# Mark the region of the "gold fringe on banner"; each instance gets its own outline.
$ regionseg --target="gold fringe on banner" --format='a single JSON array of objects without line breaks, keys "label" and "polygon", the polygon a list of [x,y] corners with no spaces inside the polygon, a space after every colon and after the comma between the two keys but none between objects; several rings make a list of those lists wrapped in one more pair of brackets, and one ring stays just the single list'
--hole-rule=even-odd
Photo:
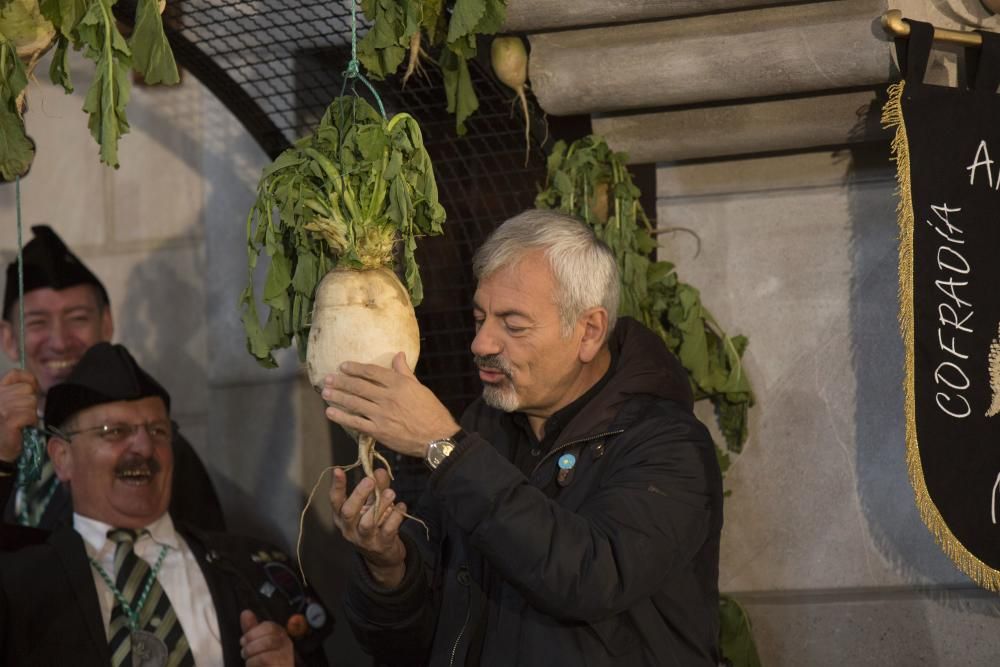
[{"label": "gold fringe on banner", "polygon": [[945,554],[967,575],[981,587],[994,591],[1000,591],[1000,572],[978,559],[951,532],[927,490],[918,444],[915,415],[915,366],[913,290],[913,242],[914,216],[911,185],[909,149],[902,109],[902,102],[905,80],[888,86],[888,99],[882,111],[881,122],[884,129],[895,128],[896,132],[891,144],[892,159],[897,163],[897,217],[899,229],[899,324],[904,345],[905,363],[905,376],[904,383],[906,456],[910,481],[915,493],[915,500],[920,516]]}]

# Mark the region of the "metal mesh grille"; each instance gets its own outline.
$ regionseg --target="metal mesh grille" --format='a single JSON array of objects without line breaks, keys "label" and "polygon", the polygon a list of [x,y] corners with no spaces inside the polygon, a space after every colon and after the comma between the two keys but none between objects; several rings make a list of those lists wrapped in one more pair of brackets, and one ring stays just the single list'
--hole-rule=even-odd
[{"label": "metal mesh grille", "polygon": [[[531,206],[545,173],[544,153],[538,139],[532,136],[529,163],[525,166],[524,120],[511,104],[512,92],[494,80],[487,63],[477,60],[469,64],[480,107],[467,123],[468,133],[461,138],[456,134],[454,117],[446,111],[442,76],[431,63],[426,68],[427,78],[414,76],[403,89],[397,77],[374,83],[389,115],[404,110],[418,119],[436,172],[441,201],[448,215],[444,236],[421,240],[417,254],[425,286],[425,299],[417,313],[422,335],[422,351],[416,373],[456,415],[482,391],[468,353],[473,334],[470,306],[475,287],[470,265],[473,252],[499,222]],[[351,27],[350,2],[303,0],[170,0],[163,17],[178,64],[195,76],[229,108],[272,158],[315,126],[327,105],[342,91],[342,74],[350,58]],[[411,470],[414,493],[421,484],[413,462],[397,461],[398,483],[405,487]],[[135,0],[123,0],[115,8],[127,23],[134,19]],[[358,38],[368,27],[358,11]],[[532,117],[532,128],[543,128],[543,120]],[[356,84],[357,92],[369,95],[362,83]],[[400,488],[400,496],[409,501],[407,488]]]}]

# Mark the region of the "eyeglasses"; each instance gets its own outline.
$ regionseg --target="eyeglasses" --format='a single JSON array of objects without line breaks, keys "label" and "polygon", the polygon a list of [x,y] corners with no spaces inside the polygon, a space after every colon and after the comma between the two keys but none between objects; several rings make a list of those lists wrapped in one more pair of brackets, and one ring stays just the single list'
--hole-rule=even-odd
[{"label": "eyeglasses", "polygon": [[88,433],[94,433],[106,442],[114,444],[123,442],[135,436],[140,428],[144,428],[151,441],[157,444],[170,443],[176,423],[167,419],[135,424],[120,422],[100,425],[72,431],[62,431],[53,427],[48,428],[52,434],[67,440],[75,436]]}]

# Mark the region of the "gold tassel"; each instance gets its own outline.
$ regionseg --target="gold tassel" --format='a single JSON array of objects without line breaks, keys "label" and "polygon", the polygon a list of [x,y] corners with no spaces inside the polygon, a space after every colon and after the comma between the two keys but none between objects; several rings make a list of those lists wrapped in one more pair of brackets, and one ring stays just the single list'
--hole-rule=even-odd
[{"label": "gold tassel", "polygon": [[945,554],[967,575],[980,586],[993,591],[1000,591],[1000,572],[980,560],[966,549],[950,530],[928,492],[923,473],[917,437],[915,415],[915,379],[913,289],[913,243],[914,215],[912,199],[909,149],[901,104],[906,81],[901,81],[888,87],[888,99],[882,111],[881,122],[884,129],[895,128],[896,132],[891,144],[892,158],[897,164],[897,217],[899,229],[899,323],[904,344],[905,366],[904,390],[906,455],[910,481],[915,493],[915,500],[921,518]]},{"label": "gold tassel", "polygon": [[993,417],[1000,413],[1000,331],[998,331],[998,336],[990,344],[987,357],[990,377],[990,384],[992,395],[992,401],[990,406],[986,412],[986,417]]}]

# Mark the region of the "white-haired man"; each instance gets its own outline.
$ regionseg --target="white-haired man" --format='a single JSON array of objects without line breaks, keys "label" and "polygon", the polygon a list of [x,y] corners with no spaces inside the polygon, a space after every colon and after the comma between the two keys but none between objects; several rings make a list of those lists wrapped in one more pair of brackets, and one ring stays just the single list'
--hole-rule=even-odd
[{"label": "white-haired man", "polygon": [[477,332],[471,348],[485,391],[457,423],[431,391],[419,383],[398,354],[391,369],[350,363],[328,379],[323,392],[330,420],[372,436],[394,451],[424,458],[432,468],[428,491],[412,512],[430,526],[430,540],[410,522],[400,531],[405,505],[392,506],[393,490],[381,490],[383,512],[376,518],[369,498],[377,484],[366,478],[348,496],[344,474],[337,472],[331,494],[337,527],[358,550],[363,566],[346,599],[347,615],[361,641],[379,659],[389,665],[654,666],[716,665],[718,661],[718,558],[722,513],[721,477],[710,436],[691,411],[692,398],[686,373],[655,334],[628,317],[617,320],[619,276],[614,255],[585,225],[561,214],[530,210],[502,224],[478,252],[473,265],[478,284],[473,306]]}]

